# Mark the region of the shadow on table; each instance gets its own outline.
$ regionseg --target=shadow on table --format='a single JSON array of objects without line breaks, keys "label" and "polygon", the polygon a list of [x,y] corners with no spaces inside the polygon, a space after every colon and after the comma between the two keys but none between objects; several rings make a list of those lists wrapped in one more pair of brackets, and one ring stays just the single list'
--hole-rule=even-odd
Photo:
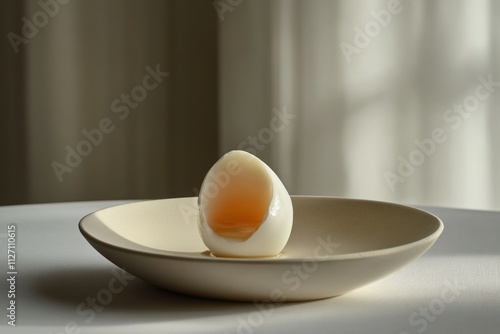
[{"label": "shadow on table", "polygon": [[[30,287],[24,287],[31,294],[39,296],[34,300],[42,300],[45,307],[41,309],[37,320],[43,319],[44,323],[53,325],[53,321],[61,318],[73,320],[78,323],[96,325],[137,323],[212,317],[224,315],[235,315],[258,311],[258,307],[252,303],[236,302],[197,298],[175,293],[149,284],[126,273],[119,280],[116,275],[121,272],[119,268],[112,266],[97,268],[66,268],[38,273],[36,283]],[[269,304],[268,306],[277,309],[298,303]]]}]

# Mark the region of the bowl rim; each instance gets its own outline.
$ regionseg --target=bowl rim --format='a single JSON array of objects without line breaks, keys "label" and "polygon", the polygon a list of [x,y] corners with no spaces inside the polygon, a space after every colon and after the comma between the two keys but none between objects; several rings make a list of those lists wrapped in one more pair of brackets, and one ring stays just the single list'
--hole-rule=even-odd
[{"label": "bowl rim", "polygon": [[217,262],[222,263],[249,263],[264,264],[287,263],[294,263],[301,262],[313,259],[317,262],[323,262],[360,259],[371,258],[399,253],[430,243],[432,245],[442,233],[444,229],[444,224],[440,218],[433,214],[424,210],[410,206],[391,202],[368,199],[353,198],[332,196],[308,195],[291,195],[292,199],[322,199],[387,205],[420,212],[434,219],[438,224],[437,229],[430,234],[420,239],[402,245],[374,250],[340,254],[332,254],[319,257],[308,256],[302,258],[296,257],[290,258],[277,256],[273,257],[240,258],[232,257],[217,257],[209,255],[202,255],[198,252],[183,252],[163,250],[141,245],[122,237],[124,239],[133,244],[138,246],[138,250],[127,247],[123,247],[106,241],[99,238],[88,231],[86,224],[91,224],[88,218],[99,212],[124,206],[138,205],[154,202],[172,200],[190,200],[197,199],[197,197],[184,197],[168,198],[149,200],[141,200],[112,206],[92,212],[81,218],[78,225],[80,232],[89,243],[92,241],[103,246],[122,252],[151,257],[158,257],[172,260]]}]

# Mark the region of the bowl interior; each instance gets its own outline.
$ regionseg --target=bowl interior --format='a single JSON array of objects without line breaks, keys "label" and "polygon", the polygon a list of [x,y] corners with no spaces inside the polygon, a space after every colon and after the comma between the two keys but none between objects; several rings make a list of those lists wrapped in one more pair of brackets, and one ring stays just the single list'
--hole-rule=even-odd
[{"label": "bowl interior", "polygon": [[[436,217],[426,212],[406,206],[382,202],[340,198],[322,197],[292,196],[294,211],[294,223],[291,236],[281,258],[303,258],[312,256],[319,242],[329,242],[336,245],[334,256],[371,252],[426,241],[422,239],[437,238],[443,229],[442,222]],[[174,199],[139,202],[101,210],[84,218],[80,227],[86,236],[92,238],[99,236],[98,241],[119,247],[162,254],[177,252],[193,256],[207,257],[207,250],[198,233],[197,219],[198,215],[196,198],[179,198]]]}]

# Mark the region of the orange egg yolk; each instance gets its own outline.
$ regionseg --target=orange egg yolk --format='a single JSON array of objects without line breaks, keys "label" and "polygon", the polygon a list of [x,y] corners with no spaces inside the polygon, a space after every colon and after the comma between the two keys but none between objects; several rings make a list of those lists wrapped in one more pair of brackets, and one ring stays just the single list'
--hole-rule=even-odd
[{"label": "orange egg yolk", "polygon": [[226,183],[221,186],[214,182],[210,184],[211,192],[207,190],[203,195],[206,203],[205,211],[208,225],[217,235],[224,237],[246,240],[260,227],[267,215],[270,203],[272,199],[272,181],[266,170],[260,166],[244,166],[238,175],[231,175]]}]

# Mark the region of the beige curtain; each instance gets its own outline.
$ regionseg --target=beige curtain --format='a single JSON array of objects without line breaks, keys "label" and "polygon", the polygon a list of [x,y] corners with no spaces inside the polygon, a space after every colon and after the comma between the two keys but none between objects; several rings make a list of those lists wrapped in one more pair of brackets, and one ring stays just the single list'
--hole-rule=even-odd
[{"label": "beige curtain", "polygon": [[[498,108],[500,100],[500,2],[495,0],[387,1],[332,1],[328,0],[296,1],[246,1],[226,12],[220,26],[221,143],[223,151],[238,147],[256,135],[252,148],[274,167],[292,193],[358,197],[409,203],[500,210],[500,116]],[[296,117],[270,140],[267,132],[276,110],[286,109]]]},{"label": "beige curtain", "polygon": [[[41,1],[3,1],[0,6],[3,46],[0,50],[0,94],[1,204],[35,202],[132,198],[152,198],[194,195],[206,171],[219,155],[237,147],[255,153],[276,169],[291,193],[358,197],[409,203],[500,210],[500,144],[498,107],[500,100],[499,30],[500,4],[498,0],[382,1],[315,0],[307,1],[143,1]],[[26,43],[18,39],[16,54],[9,32],[25,38]]]},{"label": "beige curtain", "polygon": [[1,84],[3,101],[8,101],[1,108],[2,157],[6,157],[0,170],[2,179],[1,204],[123,198],[152,198],[194,195],[193,188],[200,184],[206,171],[217,156],[217,50],[217,18],[209,1],[54,1],[3,2],[1,6],[3,43]]}]

